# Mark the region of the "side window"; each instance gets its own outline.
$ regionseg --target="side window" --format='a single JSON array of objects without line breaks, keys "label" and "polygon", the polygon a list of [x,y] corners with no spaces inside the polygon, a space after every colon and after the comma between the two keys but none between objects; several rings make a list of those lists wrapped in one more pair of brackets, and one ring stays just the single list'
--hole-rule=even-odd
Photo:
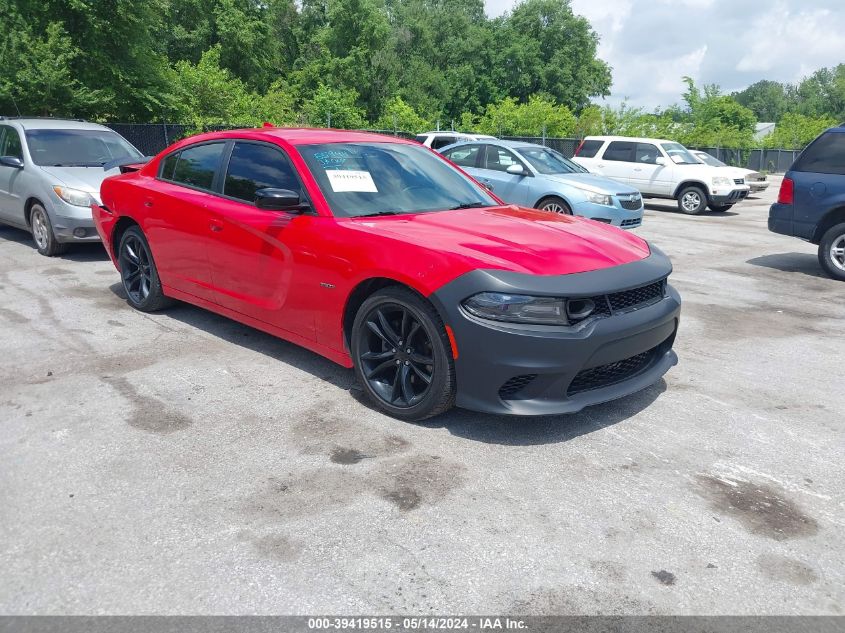
[{"label": "side window", "polygon": [[476,166],[479,154],[482,146],[478,145],[465,145],[450,150],[444,154],[451,161],[460,166],[472,168]]},{"label": "side window", "polygon": [[279,188],[299,192],[301,188],[294,171],[288,160],[281,151],[266,145],[252,143],[236,142],[230,158],[224,182],[223,194],[252,203],[255,199],[255,191],[264,188]]},{"label": "side window", "polygon": [[576,156],[586,158],[593,158],[597,153],[603,144],[603,141],[597,140],[586,140],[585,139],[576,153]]},{"label": "side window", "polygon": [[486,168],[499,171],[507,171],[508,167],[515,164],[521,164],[519,160],[511,152],[504,148],[488,145],[486,155]]},{"label": "side window", "polygon": [[444,136],[440,137],[435,137],[431,144],[431,148],[435,150],[457,142],[456,138],[452,136]]},{"label": "side window", "polygon": [[633,162],[633,157],[635,144],[631,142],[615,141],[610,143],[605,152],[603,158],[604,160],[613,161]]},{"label": "side window", "polygon": [[0,155],[5,156],[11,156],[23,160],[22,146],[19,133],[13,128],[9,126],[3,126],[0,132]]},{"label": "side window", "polygon": [[811,172],[829,174],[845,175],[845,133],[830,132],[823,135],[813,142],[801,155],[792,169],[801,172]]},{"label": "side window", "polygon": [[428,136],[424,134],[419,135],[415,136],[415,140],[423,145],[428,137]]},{"label": "side window", "polygon": [[214,180],[214,176],[219,164],[224,146],[222,142],[201,145],[184,149],[178,155],[171,180],[176,183],[188,185],[194,187],[211,190]]},{"label": "side window", "polygon": [[638,143],[636,147],[635,163],[656,164],[656,159],[660,156],[658,148],[654,144]]},{"label": "side window", "polygon": [[160,170],[160,177],[167,180],[172,180],[174,169],[179,157],[179,153],[175,152],[165,157],[162,162]]}]

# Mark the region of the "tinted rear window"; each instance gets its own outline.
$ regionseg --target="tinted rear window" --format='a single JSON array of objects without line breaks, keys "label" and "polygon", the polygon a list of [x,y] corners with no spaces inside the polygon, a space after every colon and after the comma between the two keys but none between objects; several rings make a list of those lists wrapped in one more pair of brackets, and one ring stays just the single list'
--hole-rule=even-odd
[{"label": "tinted rear window", "polygon": [[442,137],[437,137],[432,141],[431,145],[432,149],[438,149],[454,143],[457,141],[457,138],[453,136],[446,136]]},{"label": "tinted rear window", "polygon": [[585,140],[578,150],[576,154],[578,157],[589,158],[593,158],[601,147],[604,141],[596,140]]},{"label": "tinted rear window", "polygon": [[635,143],[627,142],[613,141],[604,152],[603,160],[632,162],[633,158]]},{"label": "tinted rear window", "polygon": [[[211,190],[215,173],[219,164],[224,146],[222,142],[196,146],[185,149],[180,152],[171,179],[174,182],[194,187]],[[168,166],[165,161],[164,169]]]},{"label": "tinted rear window", "polygon": [[845,133],[826,133],[814,141],[801,155],[791,170],[802,172],[845,175]]}]

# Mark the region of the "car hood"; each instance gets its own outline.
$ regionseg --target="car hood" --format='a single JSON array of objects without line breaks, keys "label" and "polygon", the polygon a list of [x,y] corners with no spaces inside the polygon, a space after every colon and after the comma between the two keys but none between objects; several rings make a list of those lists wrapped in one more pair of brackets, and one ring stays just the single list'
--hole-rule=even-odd
[{"label": "car hood", "polygon": [[99,195],[101,182],[106,178],[120,173],[118,167],[105,172],[102,167],[65,167],[43,166],[40,168],[54,181],[51,184],[63,185],[75,189]]},{"label": "car hood", "polygon": [[629,194],[637,191],[634,187],[609,178],[593,174],[585,173],[573,173],[569,174],[542,175],[538,177],[552,181],[563,183],[572,186],[594,193],[615,195],[622,194]]},{"label": "car hood", "polygon": [[460,261],[468,268],[499,269],[530,274],[557,275],[590,271],[630,263],[647,257],[650,253],[649,245],[637,236],[603,224],[575,216],[561,215],[513,206],[482,208],[373,218],[349,218],[346,225],[355,230],[394,239],[401,244],[411,244],[431,251],[431,266],[437,266],[446,256],[451,262]]}]

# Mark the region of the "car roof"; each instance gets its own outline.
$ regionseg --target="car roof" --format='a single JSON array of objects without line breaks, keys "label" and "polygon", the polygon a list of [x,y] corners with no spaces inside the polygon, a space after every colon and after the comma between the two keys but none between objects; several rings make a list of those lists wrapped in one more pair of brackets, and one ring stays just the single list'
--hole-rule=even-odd
[{"label": "car roof", "polygon": [[71,129],[94,130],[108,130],[111,128],[98,124],[76,119],[34,118],[10,118],[0,119],[0,123],[16,123],[22,126],[24,130],[47,129],[59,129],[66,130]]},{"label": "car roof", "polygon": [[487,138],[481,138],[469,140],[463,140],[439,149],[443,150],[464,145],[472,145],[477,144],[482,140],[485,144],[496,145],[511,149],[517,150],[525,148],[537,148],[552,149],[539,144],[535,144],[522,141],[517,141],[498,139],[494,137]]},{"label": "car roof", "polygon": [[614,136],[587,136],[583,140],[616,141],[641,142],[654,143],[676,143],[678,142],[667,139],[656,138],[638,137]]},{"label": "car roof", "polygon": [[298,128],[262,127],[227,130],[201,134],[183,139],[175,144],[181,147],[187,145],[219,139],[239,138],[256,140],[267,139],[277,139],[291,145],[301,145],[339,143],[375,142],[420,145],[414,141],[388,135],[358,131],[323,128]]}]

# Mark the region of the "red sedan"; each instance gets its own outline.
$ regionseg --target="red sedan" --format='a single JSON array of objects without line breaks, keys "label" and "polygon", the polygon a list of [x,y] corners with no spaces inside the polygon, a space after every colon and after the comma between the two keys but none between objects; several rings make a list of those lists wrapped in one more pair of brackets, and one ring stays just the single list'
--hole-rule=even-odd
[{"label": "red sedan", "polygon": [[95,224],[121,277],[130,305],[142,311],[159,310],[173,298],[200,306],[305,347],[355,371],[370,400],[386,413],[405,420],[423,420],[456,405],[484,412],[535,415],[569,412],[635,392],[657,381],[678,360],[672,347],[679,320],[680,296],[666,281],[672,267],[664,254],[637,236],[582,218],[508,206],[445,159],[414,142],[365,133],[328,130],[263,128],[203,134],[174,144],[138,170],[107,179],[101,189],[102,204],[93,206]]}]

